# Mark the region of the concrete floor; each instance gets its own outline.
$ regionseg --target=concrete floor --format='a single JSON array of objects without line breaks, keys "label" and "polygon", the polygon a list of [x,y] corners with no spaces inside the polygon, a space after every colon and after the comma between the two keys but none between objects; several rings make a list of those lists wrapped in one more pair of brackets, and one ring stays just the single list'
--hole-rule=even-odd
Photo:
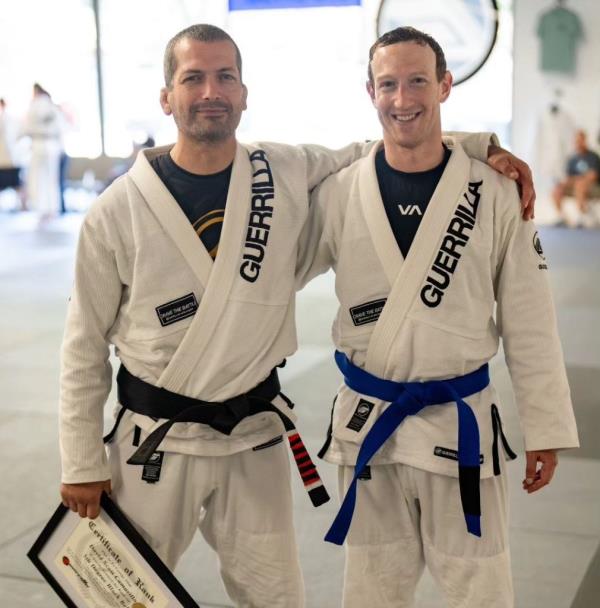
[{"label": "concrete floor", "polygon": [[[56,607],[63,605],[24,556],[58,502],[59,464],[57,445],[57,409],[59,352],[65,309],[72,278],[73,253],[80,216],[70,215],[39,228],[31,214],[0,214],[0,443],[2,447],[0,513],[4,524],[0,529],[0,606],[13,608]],[[523,458],[511,464],[512,508],[511,536],[517,608],[598,608],[600,604],[600,423],[600,333],[600,231],[541,229],[542,240],[551,270],[561,332],[583,448],[563,455],[554,483],[537,495],[526,496],[519,488],[524,471]],[[330,399],[339,380],[332,361],[328,330],[336,308],[331,293],[331,275],[316,280],[299,298],[298,317],[301,348],[282,373],[286,393],[294,400],[301,415],[300,428],[310,451],[316,454],[328,423]],[[343,551],[321,540],[335,512],[335,502],[313,510],[296,478],[296,522],[307,590],[307,608],[334,608],[340,605]],[[202,607],[232,606],[222,589],[214,556],[198,535],[175,573]],[[508,375],[500,358],[492,363],[493,375],[507,406],[505,426],[514,447],[521,444]],[[445,606],[429,577],[425,575],[419,590],[418,608],[435,608]],[[336,488],[334,467],[321,462],[320,468],[326,484],[333,492]]]}]

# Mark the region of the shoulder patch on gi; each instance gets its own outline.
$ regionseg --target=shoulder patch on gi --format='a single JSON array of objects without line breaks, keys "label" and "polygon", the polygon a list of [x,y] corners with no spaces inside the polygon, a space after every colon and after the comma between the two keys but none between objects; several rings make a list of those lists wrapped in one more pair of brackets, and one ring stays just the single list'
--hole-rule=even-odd
[{"label": "shoulder patch on gi", "polygon": [[[545,258],[541,244],[538,231],[536,231],[533,237],[533,245],[534,249],[541,259],[545,262]],[[538,265],[538,269],[543,270],[547,269],[547,263],[542,263]]]},{"label": "shoulder patch on gi", "polygon": [[353,307],[349,311],[354,325],[359,326],[377,321],[381,313],[386,302],[386,298],[381,299],[369,302]]},{"label": "shoulder patch on gi", "polygon": [[361,398],[357,405],[354,413],[352,417],[346,427],[359,432],[366,422],[375,404]]},{"label": "shoulder patch on gi", "polygon": [[194,294],[190,293],[186,295],[159,306],[155,309],[160,322],[163,327],[171,324],[194,315],[199,306]]},{"label": "shoulder patch on gi", "polygon": [[[437,446],[436,445],[433,452],[435,456],[446,458],[451,460],[458,461],[458,451],[453,449]],[[480,464],[483,464],[484,460],[483,454],[480,454]]]}]

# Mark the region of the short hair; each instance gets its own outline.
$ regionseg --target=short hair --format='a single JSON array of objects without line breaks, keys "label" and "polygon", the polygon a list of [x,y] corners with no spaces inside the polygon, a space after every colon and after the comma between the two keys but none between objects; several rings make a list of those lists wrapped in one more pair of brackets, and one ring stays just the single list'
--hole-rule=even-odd
[{"label": "short hair", "polygon": [[413,42],[422,46],[429,46],[435,54],[436,60],[436,76],[439,83],[442,80],[447,70],[446,60],[443,50],[435,39],[429,35],[415,28],[408,26],[396,28],[383,34],[376,41],[371,47],[369,52],[368,73],[369,82],[373,84],[373,74],[371,64],[374,54],[378,48],[402,42]]},{"label": "short hair", "polygon": [[35,93],[46,95],[46,96],[50,97],[50,95],[47,90],[44,89],[40,84],[36,82],[36,83],[33,84],[33,88]]},{"label": "short hair", "polygon": [[241,79],[242,73],[242,61],[241,54],[237,45],[230,35],[223,30],[211,24],[195,24],[181,31],[169,40],[165,49],[163,65],[165,84],[168,88],[172,87],[173,78],[177,67],[177,61],[175,55],[175,49],[178,43],[184,39],[189,39],[204,42],[228,41],[232,43],[235,49],[236,59],[236,63]]}]

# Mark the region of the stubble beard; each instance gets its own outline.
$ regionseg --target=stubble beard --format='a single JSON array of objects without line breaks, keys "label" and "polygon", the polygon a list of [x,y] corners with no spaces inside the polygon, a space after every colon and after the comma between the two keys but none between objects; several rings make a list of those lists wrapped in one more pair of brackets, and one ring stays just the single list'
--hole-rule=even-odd
[{"label": "stubble beard", "polygon": [[199,124],[191,120],[187,132],[189,137],[198,143],[204,143],[215,144],[220,143],[230,138],[235,132],[235,127],[231,124],[232,123],[230,116],[224,123],[218,124]]},{"label": "stubble beard", "polygon": [[194,129],[190,134],[195,141],[202,143],[216,144],[227,140],[235,133],[234,129],[228,127],[228,125],[223,125],[219,126],[216,126],[212,128],[204,128]]},{"label": "stubble beard", "polygon": [[174,119],[178,129],[190,139],[201,144],[217,144],[227,140],[235,135],[235,131],[239,122],[239,118],[236,120],[232,113],[231,109],[227,109],[228,114],[224,122],[212,121],[206,118],[200,119],[194,110],[187,113],[184,119],[179,115],[174,114]]}]

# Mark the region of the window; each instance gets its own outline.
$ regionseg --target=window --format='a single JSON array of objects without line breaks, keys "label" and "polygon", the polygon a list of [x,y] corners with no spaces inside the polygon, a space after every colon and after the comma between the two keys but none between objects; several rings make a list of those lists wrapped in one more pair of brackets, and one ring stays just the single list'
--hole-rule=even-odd
[{"label": "window", "polygon": [[51,94],[53,101],[63,109],[67,119],[67,130],[65,134],[65,147],[68,155],[96,157],[101,151],[95,54],[96,44],[96,33],[91,0],[54,0],[50,2],[41,2],[34,0],[20,0],[4,10],[0,22],[0,82],[2,86],[0,93],[7,101],[7,109],[15,116],[25,116],[32,96],[32,84],[37,81]]}]

